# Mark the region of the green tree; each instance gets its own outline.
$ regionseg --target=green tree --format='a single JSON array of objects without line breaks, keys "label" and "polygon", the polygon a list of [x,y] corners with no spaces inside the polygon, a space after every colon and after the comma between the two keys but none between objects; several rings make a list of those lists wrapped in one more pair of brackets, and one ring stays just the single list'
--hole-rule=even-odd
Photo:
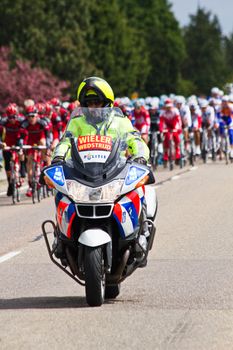
[{"label": "green tree", "polygon": [[191,21],[184,31],[184,37],[187,53],[183,68],[183,75],[186,80],[191,80],[196,88],[195,94],[208,94],[211,87],[216,85],[221,86],[225,81],[227,73],[225,59],[221,29],[217,17],[211,15],[211,13],[201,8],[198,8],[196,15],[190,16]]},{"label": "green tree", "polygon": [[226,63],[227,75],[227,79],[226,77],[227,82],[232,82],[233,80],[233,33],[230,33],[232,34],[228,37],[225,37],[224,40],[225,55]]},{"label": "green tree", "polygon": [[176,91],[180,73],[181,66],[185,51],[183,40],[179,26],[171,10],[171,6],[167,0],[125,0],[122,7],[127,14],[130,23],[132,27],[137,29],[138,36],[144,39],[144,48],[145,52],[148,56],[148,65],[145,88],[147,94],[153,95],[160,94],[172,91]]},{"label": "green tree", "polygon": [[[145,79],[142,73],[147,71],[148,62],[147,61],[147,55],[143,53],[140,45],[140,41],[134,29],[129,26],[125,14],[121,11],[117,0],[112,0],[108,2],[102,2],[101,6],[96,4],[92,7],[91,14],[93,31],[89,37],[89,46],[91,49],[91,57],[97,69],[102,70],[102,76],[108,80],[113,87],[117,95],[128,94],[136,89],[144,89]],[[98,21],[94,20],[98,17]]]},{"label": "green tree", "polygon": [[0,13],[0,30],[2,35],[0,37],[0,45],[11,45],[16,60],[21,57],[30,60],[33,64],[50,70],[56,75],[62,79],[70,80],[75,87],[82,78],[84,74],[92,74],[95,69],[89,58],[90,52],[86,38],[89,28],[90,17],[87,2],[83,0],[76,1],[72,0],[67,1],[63,0],[50,0],[46,1],[42,0],[35,0],[32,2],[21,0],[15,0],[13,3],[9,0],[2,0],[1,5],[3,6]]}]

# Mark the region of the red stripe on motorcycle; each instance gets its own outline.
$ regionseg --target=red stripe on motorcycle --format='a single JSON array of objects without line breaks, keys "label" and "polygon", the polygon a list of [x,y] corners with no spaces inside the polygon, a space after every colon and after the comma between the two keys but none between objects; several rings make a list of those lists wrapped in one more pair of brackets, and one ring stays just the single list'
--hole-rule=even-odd
[{"label": "red stripe on motorcycle", "polygon": [[70,238],[71,238],[71,229],[74,218],[76,214],[75,212],[74,212],[71,217],[69,221],[69,224],[67,232],[67,237]]},{"label": "red stripe on motorcycle", "polygon": [[122,212],[121,205],[118,203],[116,203],[114,207],[114,213],[121,224],[122,220]]},{"label": "red stripe on motorcycle", "polygon": [[125,196],[127,197],[132,201],[137,213],[138,214],[139,214],[140,208],[140,198],[137,192],[135,191],[133,191],[129,193]]},{"label": "red stripe on motorcycle", "polygon": [[68,204],[61,201],[60,201],[57,207],[57,220],[60,227],[61,227],[62,223],[62,217],[64,212],[68,205]]}]

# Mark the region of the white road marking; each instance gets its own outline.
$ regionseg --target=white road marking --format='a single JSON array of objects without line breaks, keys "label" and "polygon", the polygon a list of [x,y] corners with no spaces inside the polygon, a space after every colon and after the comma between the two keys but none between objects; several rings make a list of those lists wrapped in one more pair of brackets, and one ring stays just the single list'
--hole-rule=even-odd
[{"label": "white road marking", "polygon": [[189,170],[191,171],[199,169],[197,168],[199,167],[195,166],[193,168],[192,166]]},{"label": "white road marking", "polygon": [[[23,186],[21,187],[20,188],[20,195],[21,193],[22,195],[21,190],[25,190],[29,187],[27,186]],[[0,197],[4,196],[8,193],[5,191],[4,192],[0,192]]]},{"label": "white road marking", "polygon": [[160,188],[162,186],[160,185],[155,185],[155,188]]},{"label": "white road marking", "polygon": [[22,252],[20,251],[15,251],[11,252],[0,257],[0,263],[2,263],[16,256]]},{"label": "white road marking", "polygon": [[180,175],[176,175],[172,177],[171,176],[171,180],[176,180],[180,178]]}]

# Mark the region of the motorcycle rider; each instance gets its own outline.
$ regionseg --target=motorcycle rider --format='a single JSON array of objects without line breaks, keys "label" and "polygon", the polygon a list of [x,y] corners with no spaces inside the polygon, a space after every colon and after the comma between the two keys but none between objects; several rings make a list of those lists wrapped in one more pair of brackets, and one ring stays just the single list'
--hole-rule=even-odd
[{"label": "motorcycle rider", "polygon": [[[87,115],[81,115],[77,118],[73,118],[68,125],[63,137],[56,147],[53,155],[52,164],[61,161],[70,157],[69,149],[71,147],[69,138],[66,136],[68,132],[72,133],[74,137],[97,134],[115,137],[117,131],[123,138],[125,135],[128,151],[134,161],[146,165],[149,158],[149,149],[141,137],[139,132],[135,130],[130,120],[126,117],[124,118],[114,117],[114,109],[113,111],[113,117],[111,120],[111,124],[109,126],[109,120],[107,121],[98,120],[98,116]],[[114,94],[110,85],[103,79],[96,77],[88,77],[82,81],[78,88],[77,95],[81,107],[96,108],[113,107],[114,99]],[[147,242],[147,237],[149,237],[149,233],[147,223],[144,223],[143,228],[143,233],[139,238],[139,242],[146,250]],[[143,221],[146,220],[146,202],[143,208]],[[113,123],[114,127],[109,127]]]},{"label": "motorcycle rider", "polygon": [[[88,77],[79,86],[77,96],[81,106],[82,107],[96,108],[113,107],[114,98],[114,94],[109,84],[104,80],[97,77]],[[127,135],[127,143],[129,152],[134,160],[142,164],[146,164],[149,158],[149,149],[137,131],[133,127],[129,119],[127,118],[114,118],[111,122],[118,123],[117,128],[120,134]],[[73,119],[69,124],[65,132],[71,131],[75,137],[82,136],[90,133],[94,135],[97,131],[94,125],[99,125],[99,130],[100,134],[103,134],[105,130],[105,126],[102,121],[94,121],[84,115]],[[70,142],[65,133],[63,137],[55,149],[53,156],[53,162],[64,160],[66,154],[70,147]],[[110,132],[108,128],[107,133]]]}]

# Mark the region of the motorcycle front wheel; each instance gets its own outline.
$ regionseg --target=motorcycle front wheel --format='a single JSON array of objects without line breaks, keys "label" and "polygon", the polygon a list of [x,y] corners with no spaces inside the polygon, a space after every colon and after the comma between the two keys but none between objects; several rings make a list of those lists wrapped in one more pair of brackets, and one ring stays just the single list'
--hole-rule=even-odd
[{"label": "motorcycle front wheel", "polygon": [[84,266],[85,274],[85,282],[86,300],[89,306],[100,306],[104,303],[105,289],[105,277],[106,279],[104,268],[103,248],[101,247],[86,247],[85,250]]}]

